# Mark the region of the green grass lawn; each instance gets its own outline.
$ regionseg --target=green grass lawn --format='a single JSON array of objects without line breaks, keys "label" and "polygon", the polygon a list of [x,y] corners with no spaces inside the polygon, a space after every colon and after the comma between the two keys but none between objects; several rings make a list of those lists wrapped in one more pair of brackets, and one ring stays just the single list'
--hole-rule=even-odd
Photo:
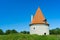
[{"label": "green grass lawn", "polygon": [[44,36],[39,35],[35,35],[23,34],[10,34],[8,35],[0,35],[0,40],[60,40],[60,36],[58,35],[48,35],[46,36],[42,35]]}]

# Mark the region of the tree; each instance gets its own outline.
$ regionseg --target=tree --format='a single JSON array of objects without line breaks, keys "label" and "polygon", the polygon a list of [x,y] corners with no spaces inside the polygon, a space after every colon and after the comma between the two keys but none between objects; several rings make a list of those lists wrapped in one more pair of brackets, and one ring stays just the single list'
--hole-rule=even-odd
[{"label": "tree", "polygon": [[54,35],[60,34],[60,28],[58,28],[50,30],[50,34],[56,34]]},{"label": "tree", "polygon": [[15,30],[11,30],[13,34],[14,33],[19,33]]},{"label": "tree", "polygon": [[25,34],[29,34],[29,31],[21,31],[21,33]]},{"label": "tree", "polygon": [[25,33],[29,34],[31,32],[28,31]]},{"label": "tree", "polygon": [[6,30],[6,33],[4,34],[8,34],[19,33],[15,30]]},{"label": "tree", "polygon": [[0,28],[0,35],[3,35],[4,33]]},{"label": "tree", "polygon": [[10,34],[11,32],[11,30],[6,30],[5,34]]}]

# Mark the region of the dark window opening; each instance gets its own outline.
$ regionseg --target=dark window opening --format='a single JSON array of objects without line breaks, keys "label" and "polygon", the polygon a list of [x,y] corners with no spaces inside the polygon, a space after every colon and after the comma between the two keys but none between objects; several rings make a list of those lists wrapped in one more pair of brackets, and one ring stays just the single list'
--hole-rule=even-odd
[{"label": "dark window opening", "polygon": [[46,19],[43,21],[46,22],[48,20]]},{"label": "dark window opening", "polygon": [[43,34],[46,35],[46,33]]},{"label": "dark window opening", "polygon": [[33,29],[35,30],[35,26]]}]

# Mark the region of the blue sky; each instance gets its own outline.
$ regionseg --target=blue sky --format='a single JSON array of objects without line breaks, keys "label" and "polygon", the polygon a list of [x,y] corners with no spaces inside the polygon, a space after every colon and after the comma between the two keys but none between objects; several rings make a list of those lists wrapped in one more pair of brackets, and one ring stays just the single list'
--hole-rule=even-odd
[{"label": "blue sky", "polygon": [[5,30],[3,31],[10,29],[10,30],[14,29],[18,31],[23,31],[24,30],[29,31],[29,25],[31,21],[31,15],[33,14],[34,15],[35,14],[37,9],[38,9],[39,6],[40,8],[42,11],[42,12],[50,25],[50,29],[56,28],[59,27],[60,29],[60,0],[0,0],[0,29]]}]

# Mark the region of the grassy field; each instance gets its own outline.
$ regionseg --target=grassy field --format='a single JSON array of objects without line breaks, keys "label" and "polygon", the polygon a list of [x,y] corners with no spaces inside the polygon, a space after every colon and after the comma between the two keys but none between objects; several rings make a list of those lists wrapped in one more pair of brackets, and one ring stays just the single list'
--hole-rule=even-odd
[{"label": "grassy field", "polygon": [[39,35],[35,35],[23,34],[10,34],[8,35],[0,35],[0,40],[60,40],[60,36],[58,35],[59,36],[55,35],[48,35],[46,36],[42,35],[44,36]]}]

